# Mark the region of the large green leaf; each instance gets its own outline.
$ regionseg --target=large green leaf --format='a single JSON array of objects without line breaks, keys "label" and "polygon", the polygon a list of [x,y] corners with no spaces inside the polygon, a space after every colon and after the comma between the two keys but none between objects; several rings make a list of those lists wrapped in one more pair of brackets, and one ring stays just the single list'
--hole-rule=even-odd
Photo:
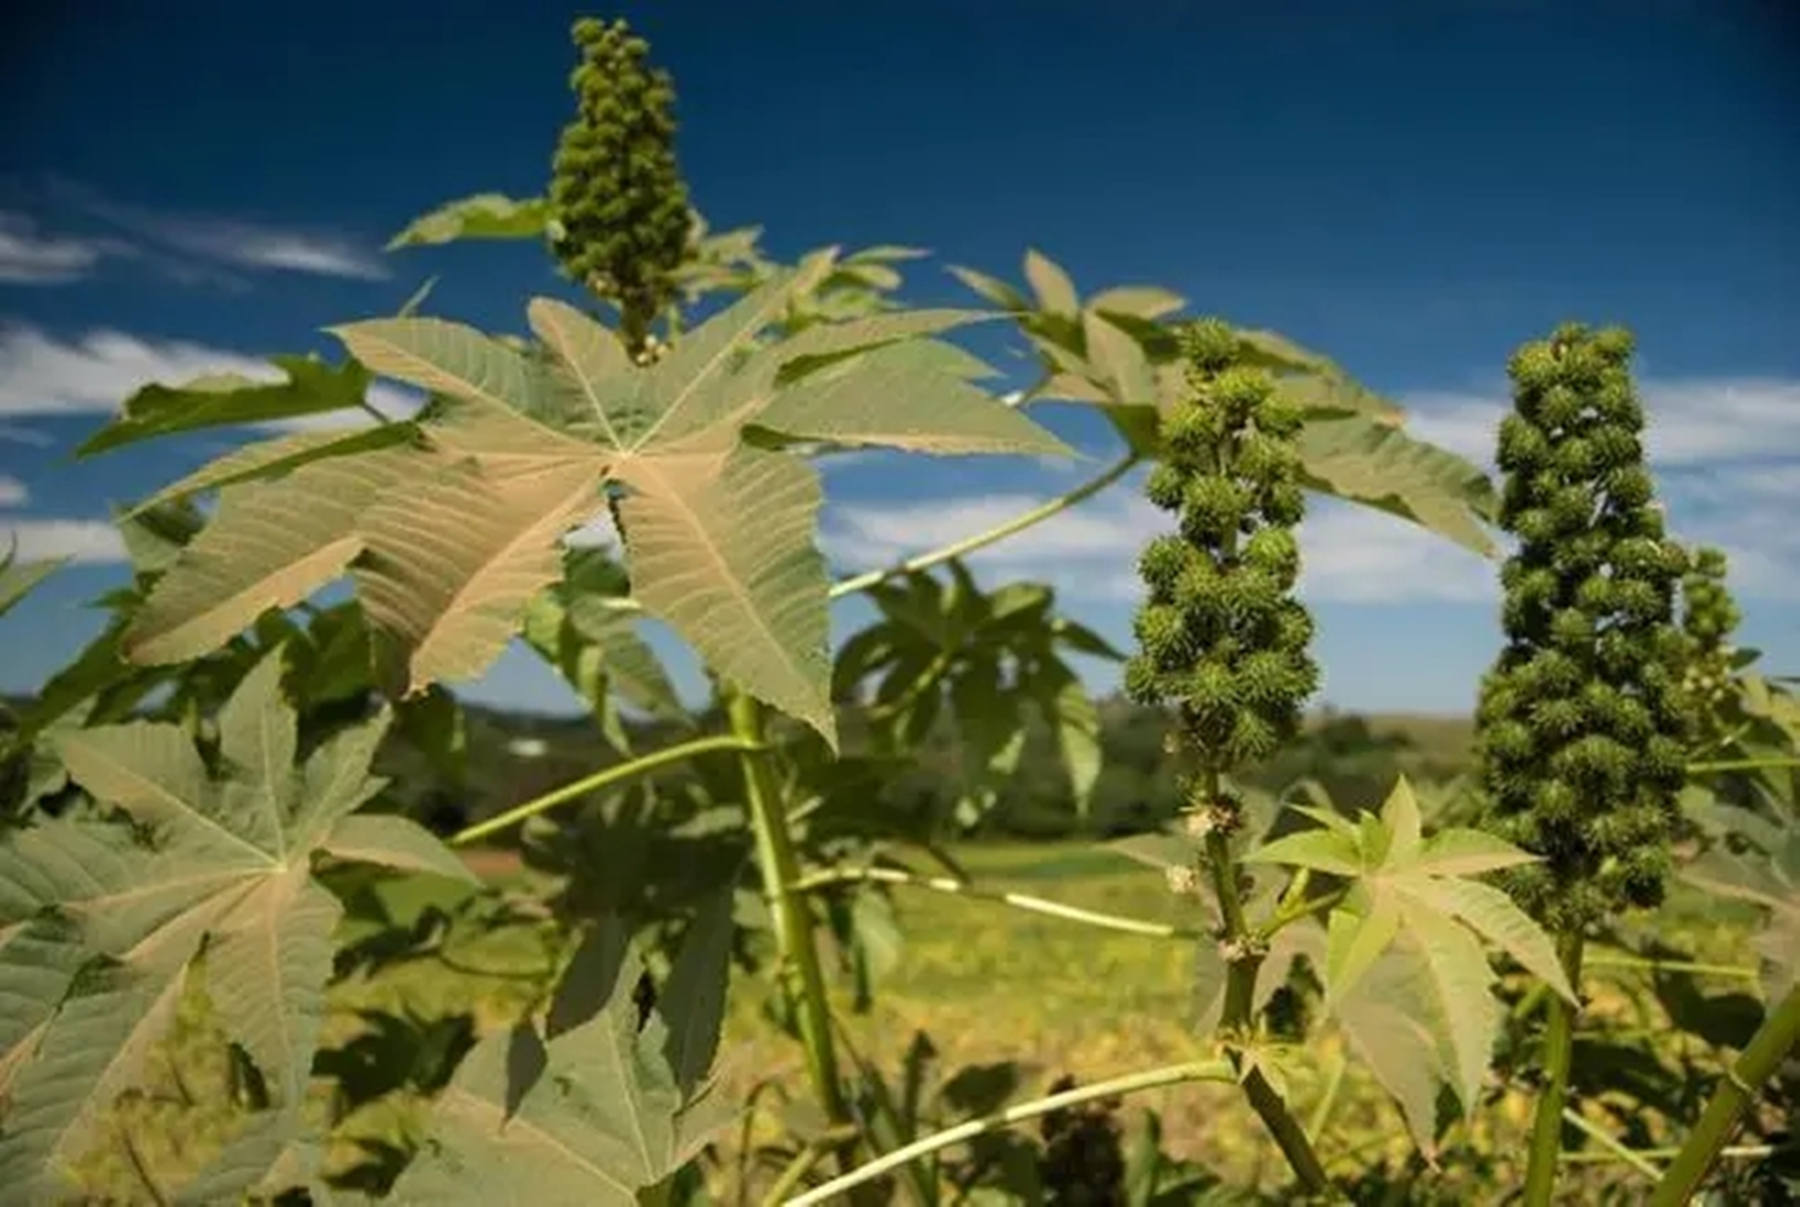
[{"label": "large green leaf", "polygon": [[[1307,419],[1299,442],[1307,484],[1312,489],[1378,508],[1417,523],[1487,556],[1493,547],[1482,523],[1494,514],[1493,490],[1479,468],[1457,455],[1404,434],[1399,407],[1362,386],[1333,361],[1274,332],[1240,329],[1237,333],[1243,356],[1274,373],[1280,390],[1301,406]],[[1180,400],[1188,387],[1172,330],[1156,321],[1181,306],[1181,299],[1150,289],[1109,289],[1081,302],[1063,269],[1033,250],[1027,257],[1026,276],[1038,298],[1035,305],[1006,283],[966,270],[954,270],[963,282],[1015,319],[1036,348],[1045,375],[1031,397],[1065,399],[1099,406],[1128,445],[1148,459],[1160,455],[1157,416]]]},{"label": "large green leaf", "polygon": [[1721,844],[1708,850],[1683,869],[1682,878],[1707,891],[1726,898],[1750,903],[1768,911],[1766,926],[1753,940],[1761,958],[1763,987],[1770,1003],[1780,1001],[1791,989],[1800,973],[1800,826],[1791,822],[1770,835],[1766,848],[1734,851]]},{"label": "large green leaf", "polygon": [[335,735],[296,766],[296,719],[282,692],[279,649],[246,676],[220,713],[216,775],[184,729],[146,722],[69,730],[55,740],[73,780],[101,803],[123,812],[130,824],[60,818],[12,832],[0,849],[0,986],[24,995],[0,1011],[9,1106],[0,1127],[0,1180],[10,1187],[38,1187],[49,1198],[67,1165],[103,1138],[96,1125],[118,1094],[137,1083],[145,1053],[165,1035],[189,967],[204,947],[207,991],[224,1030],[249,1053],[280,1102],[298,1103],[321,1025],[341,906],[312,875],[315,854],[465,876],[460,864],[426,832],[404,819],[353,815],[382,785],[367,769],[387,724],[385,714]]},{"label": "large green leaf", "polygon": [[1479,469],[1458,455],[1407,435],[1404,430],[1375,418],[1360,416],[1307,421],[1298,438],[1305,484],[1318,491],[1374,507],[1412,521],[1486,557],[1494,546],[1479,518],[1493,515],[1492,489]]},{"label": "large green leaf", "polygon": [[516,200],[497,193],[481,193],[449,202],[415,220],[390,240],[385,249],[390,251],[410,246],[439,244],[468,239],[518,239],[538,237],[546,233],[549,220],[549,203],[543,198]]},{"label": "large green leaf", "polygon": [[637,617],[614,603],[626,594],[628,583],[624,570],[601,549],[582,547],[565,551],[563,580],[539,593],[529,605],[522,633],[527,643],[557,671],[595,714],[611,742],[623,749],[629,747],[611,691],[655,717],[682,724],[689,718],[662,663],[637,630]]},{"label": "large green leaf", "polygon": [[127,653],[141,662],[189,658],[217,646],[268,608],[289,606],[350,567],[386,653],[394,654],[405,691],[481,672],[517,630],[534,595],[559,576],[559,538],[612,505],[621,523],[633,585],[645,610],[673,625],[720,674],[836,739],[828,697],[826,581],[813,538],[819,501],[818,477],[804,459],[744,438],[750,427],[785,438],[880,444],[939,452],[1066,452],[1061,442],[968,384],[982,369],[965,354],[924,337],[982,316],[966,311],[895,313],[811,326],[792,338],[759,346],[757,333],[782,319],[792,298],[832,270],[833,256],[826,252],[764,285],[691,332],[651,368],[633,365],[611,332],[566,304],[537,298],[527,314],[543,347],[528,355],[461,325],[428,318],[381,319],[334,329],[361,364],[439,395],[442,404],[418,425],[426,444],[308,462],[272,482],[242,482],[223,491],[219,514],[161,581],[128,638]]},{"label": "large green leaf", "polygon": [[228,454],[158,491],[130,509],[128,515],[135,517],[204,491],[215,490],[242,482],[278,477],[313,462],[335,457],[374,452],[392,446],[412,443],[419,438],[416,427],[409,422],[397,422],[347,433],[333,431],[293,433],[283,437],[249,444]]},{"label": "large green leaf", "polygon": [[[392,1189],[394,1201],[455,1205],[506,1201],[554,1207],[589,1203],[635,1207],[639,1190],[658,1184],[679,1169],[733,1113],[694,1086],[712,1060],[727,968],[730,924],[728,907],[721,926],[718,910],[707,914],[689,939],[665,988],[675,999],[652,1008],[641,1027],[631,991],[642,968],[634,954],[615,945],[591,965],[572,965],[570,976],[598,973],[604,1000],[597,1010],[552,1008],[567,1020],[546,1039],[530,1022],[485,1040],[465,1058],[450,1086],[439,1096],[426,1144]],[[569,998],[567,982],[558,992],[559,1004]]]},{"label": "large green leaf", "polygon": [[[1245,856],[1247,862],[1304,868],[1352,880],[1349,896],[1328,918],[1322,965],[1328,1000],[1335,1012],[1351,1001],[1364,1001],[1360,1011],[1389,1010],[1403,988],[1410,1023],[1437,1054],[1435,1069],[1467,1109],[1475,1103],[1488,1068],[1501,1017],[1492,1000],[1493,975],[1478,937],[1493,943],[1567,999],[1575,996],[1550,938],[1500,890],[1471,877],[1533,861],[1534,857],[1479,831],[1449,828],[1426,839],[1411,786],[1401,777],[1379,815],[1363,813],[1355,824],[1321,807],[1298,808],[1322,825],[1270,841]],[[1352,997],[1379,966],[1390,970],[1372,1001]],[[1431,1132],[1430,1117],[1415,1118],[1419,1105],[1410,1092],[1396,1091],[1416,1129]],[[1389,1029],[1407,1035],[1409,1028],[1396,1022]]]},{"label": "large green leaf", "polygon": [[223,492],[216,515],[157,583],[125,632],[122,653],[137,663],[162,664],[192,660],[217,649],[271,608],[290,608],[339,576],[365,547],[358,523],[366,509],[386,491],[405,483],[413,464],[403,449],[387,448],[376,452],[312,462],[272,481],[248,481]]},{"label": "large green leaf", "polygon": [[[625,360],[614,336],[572,308],[540,298],[529,309],[534,329],[557,359],[550,373],[534,377],[527,363],[466,331],[418,320],[393,320],[339,329],[351,350],[378,370],[448,394],[465,404],[428,430],[440,446],[471,458],[485,475],[549,494],[538,482],[548,476],[582,486],[580,475],[589,470],[625,488],[617,503],[634,589],[646,610],[670,623],[723,675],[835,739],[827,697],[826,602],[823,566],[812,541],[820,495],[815,472],[797,457],[743,443],[743,428],[758,424],[787,436],[888,444],[934,451],[1060,451],[1062,443],[966,386],[963,361],[943,351],[935,363],[955,367],[933,373],[926,362],[897,377],[893,367],[907,347],[893,341],[967,320],[968,312],[938,312],[928,322],[904,313],[815,328],[769,347],[751,348],[752,337],[781,314],[789,296],[830,267],[827,255],[758,289],[688,335],[654,366],[643,370]],[[546,530],[540,510],[495,497],[489,525],[511,524],[534,536]],[[868,392],[881,392],[890,408],[880,416],[848,404]],[[803,360],[821,367],[797,376],[783,371]],[[557,522],[587,518],[572,506]]]},{"label": "large green leaf", "polygon": [[205,376],[178,386],[151,384],[141,388],[124,402],[120,416],[87,440],[77,449],[77,456],[89,456],[148,439],[212,427],[263,423],[361,407],[371,378],[366,368],[354,362],[332,367],[315,357],[278,356],[270,359],[286,375],[287,381],[272,383],[229,373]]}]

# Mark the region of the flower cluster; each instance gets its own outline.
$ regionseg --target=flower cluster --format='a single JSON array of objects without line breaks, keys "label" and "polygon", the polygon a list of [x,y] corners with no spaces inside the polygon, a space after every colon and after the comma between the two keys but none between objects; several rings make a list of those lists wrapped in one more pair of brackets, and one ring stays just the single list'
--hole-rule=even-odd
[{"label": "flower cluster", "polygon": [[577,117],[564,130],[554,156],[549,198],[558,228],[552,248],[570,276],[620,306],[622,335],[635,354],[644,353],[650,323],[674,296],[673,273],[687,258],[692,215],[674,152],[673,86],[666,72],[646,69],[647,44],[620,21],[610,24],[584,17],[572,29],[583,59],[570,79],[578,101]]},{"label": "flower cluster", "polygon": [[1554,931],[1571,932],[1624,908],[1653,906],[1661,899],[1685,767],[1686,715],[1680,687],[1687,642],[1673,621],[1674,595],[1687,558],[1667,537],[1643,449],[1644,412],[1630,378],[1631,336],[1623,330],[1567,326],[1517,351],[1509,363],[1515,407],[1499,427],[1497,463],[1505,478],[1499,520],[1520,542],[1502,570],[1504,649],[1481,685],[1478,751],[1494,831],[1544,859],[1512,874],[1514,895]]},{"label": "flower cluster", "polygon": [[[1142,552],[1139,569],[1148,594],[1134,621],[1139,651],[1125,667],[1125,691],[1142,704],[1174,703],[1177,716],[1174,746],[1195,756],[1203,771],[1195,785],[1216,785],[1220,773],[1268,757],[1298,732],[1301,706],[1318,686],[1318,670],[1309,653],[1313,620],[1293,595],[1300,562],[1294,531],[1303,514],[1299,456],[1294,444],[1303,417],[1264,370],[1243,364],[1237,336],[1225,323],[1207,319],[1181,331],[1189,396],[1161,417],[1162,457],[1147,479],[1148,498],[1178,517],[1178,532],[1154,538]],[[1208,799],[1193,802],[1198,809],[1224,809],[1231,802],[1207,787]],[[1212,828],[1229,830],[1232,817],[1210,818]]]},{"label": "flower cluster", "polygon": [[1681,686],[1695,737],[1716,740],[1723,727],[1721,714],[1730,696],[1735,649],[1729,641],[1741,620],[1741,614],[1725,582],[1728,561],[1722,551],[1705,547],[1695,550],[1691,566],[1681,585],[1683,607],[1682,626],[1688,642],[1687,665]]}]

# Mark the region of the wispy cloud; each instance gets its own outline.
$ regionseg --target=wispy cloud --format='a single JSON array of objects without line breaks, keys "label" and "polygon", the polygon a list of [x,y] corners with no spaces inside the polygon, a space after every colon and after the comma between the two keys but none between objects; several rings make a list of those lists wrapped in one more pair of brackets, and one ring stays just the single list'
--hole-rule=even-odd
[{"label": "wispy cloud", "polygon": [[17,478],[7,475],[0,475],[0,508],[15,507],[25,502],[29,498],[29,493],[24,483]]},{"label": "wispy cloud", "polygon": [[42,448],[54,445],[55,440],[47,434],[16,425],[0,424],[0,442],[9,442]]},{"label": "wispy cloud", "polygon": [[25,561],[65,557],[78,564],[107,564],[125,562],[128,557],[120,532],[112,522],[105,520],[46,518],[15,518],[0,516],[0,530],[8,530],[8,538],[15,543],[18,558]]},{"label": "wispy cloud", "polygon": [[[113,413],[127,397],[148,383],[179,385],[205,375],[232,373],[254,380],[281,381],[281,371],[270,363],[244,354],[190,341],[149,339],[110,329],[96,329],[78,337],[63,340],[31,325],[0,327],[0,416],[95,414]],[[369,391],[370,402],[390,417],[403,417],[416,411],[421,402],[418,394],[384,382],[375,384]],[[359,411],[346,411],[268,425],[285,429],[325,426],[358,426],[372,421]]]},{"label": "wispy cloud", "polygon": [[[1734,585],[1747,596],[1800,600],[1800,529],[1791,516],[1800,492],[1800,381],[1777,379],[1647,381],[1642,389],[1651,418],[1649,447],[1676,536],[1719,546],[1732,557]],[[1493,601],[1497,596],[1497,566],[1415,525],[1369,508],[1314,498],[1301,534],[1304,563],[1301,591],[1312,602]],[[1134,558],[1148,537],[1169,527],[1170,519],[1143,500],[1133,477],[1120,487],[971,557],[971,564],[1052,583],[1069,596],[1119,601],[1139,598]],[[827,508],[823,541],[833,559],[853,569],[872,568],[971,536],[1045,501],[1046,495],[988,494],[890,504],[857,503]],[[1439,393],[1406,398],[1410,431],[1490,466],[1494,430],[1507,405],[1503,396]]]},{"label": "wispy cloud", "polygon": [[[34,209],[57,212],[61,228],[52,234],[25,212],[0,212],[0,283],[69,284],[92,276],[107,258],[132,259],[178,280],[242,286],[232,270],[255,272],[280,271],[366,281],[384,280],[391,274],[379,251],[367,241],[321,227],[265,222],[232,215],[172,212],[118,201],[70,180],[52,179]],[[106,229],[100,233],[68,229],[75,217]]]},{"label": "wispy cloud", "polygon": [[[1794,501],[1800,498],[1800,380],[1780,377],[1721,377],[1694,379],[1644,379],[1638,385],[1649,419],[1646,445],[1675,534],[1683,540],[1717,546],[1730,556],[1733,585],[1746,595],[1800,601],[1800,526],[1793,522]],[[1466,455],[1491,470],[1496,426],[1509,405],[1503,393],[1465,392],[1418,393],[1405,399],[1411,431]]]},{"label": "wispy cloud", "polygon": [[222,218],[176,218],[145,215],[129,226],[139,235],[172,249],[207,258],[221,264],[251,270],[283,270],[308,274],[364,280],[385,280],[391,273],[377,253],[346,238],[323,232],[299,232]]},{"label": "wispy cloud", "polygon": [[91,275],[105,255],[130,256],[132,248],[119,240],[47,234],[27,215],[0,211],[0,284],[51,285],[71,283]]},{"label": "wispy cloud", "polygon": [[[1380,602],[1404,599],[1481,600],[1491,597],[1492,567],[1477,556],[1398,518],[1329,500],[1313,500],[1301,537],[1305,558],[1301,590],[1310,601]],[[1144,500],[1133,477],[1116,489],[970,556],[970,565],[1049,583],[1071,598],[1119,602],[1136,600],[1141,593],[1135,558],[1147,539],[1170,528],[1171,518]],[[975,535],[1046,501],[1044,497],[1021,493],[974,496],[895,505],[849,505],[829,510],[823,532],[824,548],[834,561],[854,571],[882,566]]]},{"label": "wispy cloud", "polygon": [[[1800,446],[1800,380],[1764,377],[1646,381],[1638,387],[1650,418],[1647,445],[1652,462],[1660,467],[1691,466],[1730,460],[1761,459],[1773,453],[1800,459]],[[1421,392],[1405,397],[1409,430],[1486,465],[1491,465],[1496,427],[1510,405],[1503,393]]]}]

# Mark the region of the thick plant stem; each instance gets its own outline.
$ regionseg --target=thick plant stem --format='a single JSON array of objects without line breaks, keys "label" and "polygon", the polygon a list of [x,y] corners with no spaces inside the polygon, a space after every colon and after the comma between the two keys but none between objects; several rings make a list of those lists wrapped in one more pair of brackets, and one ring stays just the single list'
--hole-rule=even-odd
[{"label": "thick plant stem", "polygon": [[477,824],[465,828],[448,839],[450,846],[465,846],[524,821],[562,803],[699,755],[719,751],[755,749],[736,736],[713,736],[668,747],[615,766],[609,767],[560,787]]},{"label": "thick plant stem", "polygon": [[[1576,1006],[1554,993],[1548,997],[1542,1061],[1545,1081],[1537,1101],[1523,1199],[1524,1207],[1548,1207],[1552,1202],[1561,1149],[1561,1135],[1572,1056]],[[1559,955],[1570,984],[1579,992],[1584,938],[1577,932],[1563,935],[1558,944]]]},{"label": "thick plant stem", "polygon": [[747,807],[751,817],[764,893],[771,914],[784,988],[797,1015],[809,1074],[819,1104],[833,1125],[851,1121],[853,1117],[845,1099],[836,1056],[825,977],[819,957],[811,914],[801,890],[798,860],[778,791],[768,765],[759,748],[765,744],[765,721],[761,704],[745,692],[734,690],[728,696],[728,713],[733,732],[742,747]]},{"label": "thick plant stem", "polygon": [[[1228,1041],[1248,1030],[1253,1020],[1255,981],[1264,957],[1246,915],[1238,883],[1238,866],[1233,858],[1228,836],[1216,830],[1206,836],[1206,860],[1220,908],[1228,971],[1219,1030]],[[1329,1177],[1306,1132],[1280,1095],[1258,1069],[1252,1069],[1240,1077],[1247,1099],[1272,1135],[1298,1180],[1309,1193],[1316,1194],[1329,1190]],[[1216,772],[1208,775],[1212,800],[1219,797],[1219,778]],[[1240,1068],[1240,1061],[1234,1054],[1233,1067]]]},{"label": "thick plant stem", "polygon": [[1651,1199],[1649,1207],[1677,1207],[1690,1201],[1725,1147],[1745,1108],[1788,1055],[1800,1045],[1800,981],[1768,1015],[1719,1085],[1696,1126],[1666,1170]]},{"label": "thick plant stem", "polygon": [[1083,1102],[1193,1081],[1229,1082],[1234,1079],[1232,1067],[1226,1062],[1209,1061],[1173,1065],[1087,1085],[1016,1105],[952,1127],[909,1144],[787,1201],[787,1207],[806,1207],[829,1200],[913,1160],[991,1132]]}]

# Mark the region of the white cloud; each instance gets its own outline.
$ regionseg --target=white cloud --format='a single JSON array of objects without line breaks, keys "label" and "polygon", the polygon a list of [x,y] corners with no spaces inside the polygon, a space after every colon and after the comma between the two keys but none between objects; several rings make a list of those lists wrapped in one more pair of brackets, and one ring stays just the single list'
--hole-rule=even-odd
[{"label": "white cloud", "polygon": [[[1645,379],[1638,383],[1648,417],[1647,448],[1675,534],[1682,540],[1719,546],[1730,556],[1732,585],[1742,593],[1770,599],[1800,600],[1800,526],[1793,523],[1794,504],[1800,500],[1800,380],[1771,377],[1724,377],[1713,379]],[[1491,468],[1495,428],[1509,405],[1502,394],[1422,393],[1405,397],[1409,429]]]},{"label": "white cloud", "polygon": [[[1651,418],[1649,444],[1674,533],[1684,540],[1718,545],[1731,556],[1733,584],[1746,596],[1800,600],[1800,527],[1792,517],[1800,495],[1800,380],[1746,379],[1647,381],[1640,386]],[[1497,566],[1414,524],[1372,509],[1314,497],[1302,533],[1302,592],[1310,601],[1371,603],[1416,600],[1491,602],[1497,597]],[[1135,475],[1111,491],[971,557],[970,563],[1052,583],[1067,594],[1092,599],[1136,600],[1140,591],[1135,569],[1136,554],[1150,536],[1170,528],[1170,519],[1143,499]],[[855,570],[883,566],[980,532],[1045,501],[1044,496],[994,494],[891,504],[853,504],[828,508],[823,537],[829,555]],[[1505,401],[1484,395],[1438,393],[1406,397],[1409,430],[1485,464]]]},{"label": "white cloud", "polygon": [[[1649,419],[1647,445],[1652,462],[1659,467],[1702,465],[1723,460],[1760,458],[1772,452],[1800,457],[1800,440],[1800,380],[1746,377],[1734,378],[1641,381],[1638,387]],[[1420,392],[1403,397],[1409,430],[1490,467],[1496,428],[1510,405],[1505,395],[1496,393]]]},{"label": "white cloud", "polygon": [[[1477,556],[1397,517],[1329,500],[1313,500],[1301,536],[1304,559],[1301,590],[1310,601],[1377,602],[1405,599],[1484,600],[1493,597],[1493,566]],[[1133,478],[1107,493],[969,556],[971,565],[1044,581],[1075,598],[1135,601],[1142,594],[1135,561],[1147,539],[1172,527],[1172,519],[1142,497]],[[1043,498],[1021,494],[996,494],[892,505],[848,505],[828,512],[822,539],[828,555],[853,570],[881,567],[979,533],[1045,502]]]},{"label": "white cloud", "polygon": [[[233,373],[255,380],[282,381],[282,372],[270,363],[239,353],[189,341],[148,339],[109,329],[97,329],[67,341],[32,326],[0,327],[0,415],[97,414],[113,413],[129,395],[151,382],[175,386],[205,375]],[[369,401],[390,418],[411,415],[421,403],[417,393],[380,381],[369,389]],[[281,430],[362,425],[373,421],[359,411],[343,411],[268,424]]]},{"label": "white cloud", "polygon": [[308,274],[364,280],[385,280],[391,273],[376,253],[340,236],[323,233],[301,233],[225,219],[187,219],[161,218],[140,223],[139,230],[148,237],[183,252],[207,257],[223,264],[249,269],[294,271]]},{"label": "white cloud", "polygon": [[0,284],[62,284],[79,280],[91,274],[106,254],[129,254],[129,248],[115,240],[54,236],[41,232],[37,224],[26,215],[0,211]]},{"label": "white cloud", "polygon": [[50,447],[55,443],[54,439],[46,434],[16,425],[0,424],[0,441],[17,443],[39,448]]},{"label": "white cloud", "polygon": [[13,476],[0,474],[0,508],[16,506],[25,502],[29,496],[25,484]]},{"label": "white cloud", "polygon": [[111,521],[51,518],[11,519],[0,517],[0,528],[9,529],[8,539],[16,543],[17,557],[26,561],[66,557],[76,563],[95,564],[117,563],[128,560],[123,540],[116,526]]},{"label": "white cloud", "polygon": [[47,284],[72,282],[90,275],[104,255],[135,258],[179,280],[242,284],[220,269],[291,272],[359,280],[384,280],[391,274],[378,250],[342,233],[267,223],[220,215],[166,212],[112,200],[85,186],[66,180],[51,180],[38,207],[64,215],[76,213],[125,237],[95,237],[64,232],[53,238],[37,234],[37,226],[25,215],[0,213],[0,281]]}]

